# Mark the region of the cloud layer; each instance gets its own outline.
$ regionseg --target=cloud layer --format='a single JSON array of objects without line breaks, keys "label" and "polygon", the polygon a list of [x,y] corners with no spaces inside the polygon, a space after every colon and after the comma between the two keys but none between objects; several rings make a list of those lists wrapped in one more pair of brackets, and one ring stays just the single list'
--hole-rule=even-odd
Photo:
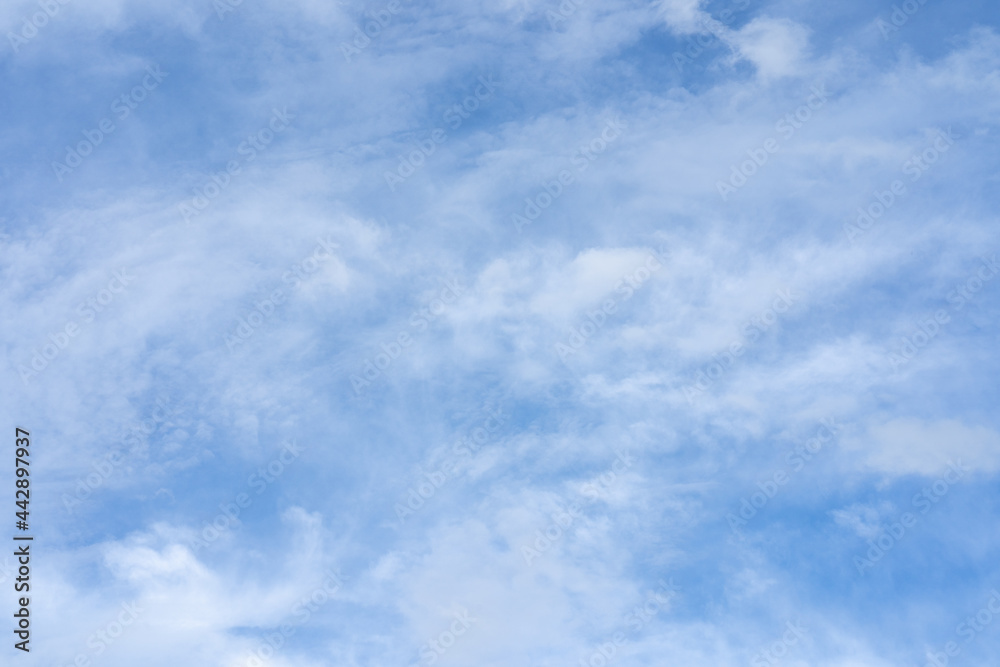
[{"label": "cloud layer", "polygon": [[35,540],[33,665],[510,665],[515,664],[923,666],[954,640],[967,664],[985,664],[998,650],[994,625],[960,635],[955,627],[984,607],[1000,583],[993,532],[1000,435],[997,406],[996,119],[1000,104],[1000,16],[991,4],[708,2],[314,2],[52,2],[14,2],[0,9],[5,90],[0,231],[4,422],[32,430]]}]

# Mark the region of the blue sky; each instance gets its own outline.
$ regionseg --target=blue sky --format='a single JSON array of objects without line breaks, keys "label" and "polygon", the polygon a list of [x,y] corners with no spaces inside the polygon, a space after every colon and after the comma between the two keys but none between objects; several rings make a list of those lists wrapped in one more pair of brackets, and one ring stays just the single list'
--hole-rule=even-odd
[{"label": "blue sky", "polygon": [[[415,2],[45,0],[4,4],[0,50],[0,254],[4,423],[33,431],[34,650],[15,659],[30,665],[349,665],[766,665],[857,667],[940,664],[991,665],[1000,650],[1000,601],[998,361],[996,325],[1000,311],[997,218],[1000,11],[989,1],[879,3],[748,0]],[[12,601],[10,556],[0,572]]]}]

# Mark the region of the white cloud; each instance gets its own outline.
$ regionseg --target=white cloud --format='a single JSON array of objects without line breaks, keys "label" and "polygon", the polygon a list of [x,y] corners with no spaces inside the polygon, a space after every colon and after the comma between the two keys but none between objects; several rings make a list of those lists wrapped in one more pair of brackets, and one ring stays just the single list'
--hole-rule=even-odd
[{"label": "white cloud", "polygon": [[950,462],[959,462],[979,473],[993,473],[1000,469],[1000,433],[986,426],[970,426],[958,420],[948,419],[933,421],[917,418],[891,418],[884,420],[872,419],[864,433],[846,441],[846,447],[854,452],[871,469],[895,476],[912,474],[935,476],[948,472]]},{"label": "white cloud", "polygon": [[809,43],[809,31],[803,26],[793,21],[781,18],[757,17],[744,26],[738,31],[731,34],[731,41],[738,48],[740,56],[750,61],[754,65],[762,79],[769,80],[797,74],[802,71]]}]

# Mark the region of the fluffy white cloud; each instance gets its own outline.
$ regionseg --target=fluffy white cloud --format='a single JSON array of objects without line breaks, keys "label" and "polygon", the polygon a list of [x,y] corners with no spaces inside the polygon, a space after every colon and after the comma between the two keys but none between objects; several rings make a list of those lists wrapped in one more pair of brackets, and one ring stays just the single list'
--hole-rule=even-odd
[{"label": "fluffy white cloud", "polygon": [[798,74],[803,71],[803,61],[807,54],[809,42],[809,32],[806,27],[788,19],[765,17],[757,17],[731,35],[731,40],[738,50],[740,55],[752,63],[761,77],[766,80]]}]

